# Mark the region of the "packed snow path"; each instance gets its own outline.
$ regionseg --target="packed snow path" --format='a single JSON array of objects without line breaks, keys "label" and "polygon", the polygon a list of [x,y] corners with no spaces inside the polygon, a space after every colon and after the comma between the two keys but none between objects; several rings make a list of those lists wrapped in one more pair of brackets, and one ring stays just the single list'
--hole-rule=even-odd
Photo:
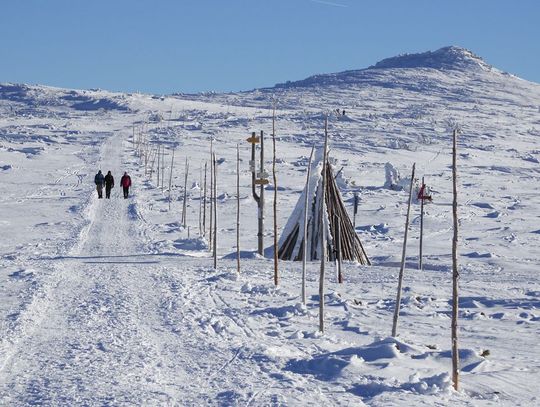
[{"label": "packed snow path", "polygon": [[34,303],[35,325],[28,326],[2,373],[4,386],[2,397],[5,402],[69,404],[78,403],[105,404],[123,402],[138,403],[150,400],[159,400],[161,394],[167,400],[167,379],[163,376],[165,364],[161,349],[165,333],[159,329],[160,316],[156,312],[159,299],[151,288],[157,286],[151,269],[159,264],[159,260],[139,256],[141,245],[141,237],[138,232],[138,224],[133,217],[135,205],[118,197],[120,166],[118,139],[113,139],[104,148],[101,169],[110,169],[117,176],[112,200],[95,200],[89,209],[90,223],[73,255],[48,265],[53,271],[42,298]]},{"label": "packed snow path", "polygon": [[[110,200],[94,197],[88,209],[89,223],[70,256],[54,259],[36,259],[37,267],[51,269],[48,279],[26,311],[25,320],[6,355],[0,378],[0,405],[145,405],[170,404],[193,405],[214,404],[230,405],[238,397],[232,389],[244,389],[250,399],[279,405],[284,400],[280,394],[287,393],[289,400],[301,401],[306,389],[295,389],[264,371],[265,360],[255,357],[243,346],[248,339],[253,342],[258,334],[240,320],[216,288],[220,276],[204,279],[205,268],[183,256],[146,254],[147,240],[144,220],[138,213],[135,199],[122,200],[119,193],[119,176],[122,172],[121,140],[117,137],[109,140],[103,148],[101,168],[105,174],[110,168],[117,181]],[[329,401],[315,385],[314,403]],[[258,375],[257,389],[245,389],[253,385],[253,375]],[[223,335],[229,328],[233,325],[234,334],[229,338]]]}]

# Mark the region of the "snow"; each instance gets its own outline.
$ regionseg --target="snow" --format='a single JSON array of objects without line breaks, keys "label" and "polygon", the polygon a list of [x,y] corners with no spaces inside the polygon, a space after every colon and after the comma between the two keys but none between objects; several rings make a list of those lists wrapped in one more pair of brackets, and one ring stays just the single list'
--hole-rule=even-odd
[{"label": "snow", "polygon": [[[93,90],[69,90],[33,85],[0,84],[0,211],[0,405],[360,405],[378,406],[487,405],[533,406],[539,403],[540,349],[537,345],[540,329],[539,231],[540,197],[535,188],[539,178],[540,86],[490,68],[466,50],[455,48],[396,58],[370,69],[317,76],[273,88],[226,94],[175,95],[160,97]],[[281,286],[273,287],[273,260],[256,255],[257,207],[251,196],[250,147],[244,140],[254,131],[271,132],[271,106],[277,99],[278,223],[281,233],[305,186],[307,158],[312,145],[322,146],[325,113],[345,108],[348,120],[330,115],[330,152],[340,173],[340,188],[351,215],[354,192],[361,194],[356,229],[373,265],[344,264],[345,284],[338,284],[333,265],[329,265],[326,296],[326,333],[318,333],[318,263],[308,263],[307,305],[300,304],[301,263],[280,262]],[[433,203],[425,204],[424,271],[417,271],[419,205],[413,207],[398,337],[390,338],[408,192],[385,188],[385,163],[407,177],[414,161],[433,194]],[[459,146],[460,240],[460,327],[461,391],[454,392],[450,378],[451,244],[451,129],[460,126]],[[200,170],[209,158],[210,139],[216,147],[218,166],[218,270],[213,270],[207,236],[199,236]],[[172,148],[176,149],[169,211],[168,188],[156,187],[156,176],[148,177],[132,146],[133,124],[137,133],[143,124],[151,145],[162,144],[167,149],[165,178],[167,182]],[[126,170],[134,180],[130,199],[124,200],[116,186],[110,200],[97,200],[92,180],[98,168],[119,177]],[[241,153],[241,274],[236,274],[236,143]],[[266,193],[265,247],[272,243],[272,185]],[[181,224],[185,158],[189,160],[187,228]],[[272,161],[267,137],[267,171]]]},{"label": "snow", "polygon": [[489,65],[480,57],[468,50],[460,47],[452,46],[448,46],[435,51],[429,51],[417,54],[406,54],[385,59],[375,64],[372,68],[377,68],[381,69],[390,68],[423,68],[446,69],[469,70],[480,69],[489,70],[494,69]]}]

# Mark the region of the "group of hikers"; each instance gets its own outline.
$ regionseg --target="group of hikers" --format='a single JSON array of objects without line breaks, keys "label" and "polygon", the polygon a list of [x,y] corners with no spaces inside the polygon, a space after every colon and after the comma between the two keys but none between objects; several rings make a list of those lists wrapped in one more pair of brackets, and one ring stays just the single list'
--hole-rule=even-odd
[{"label": "group of hikers", "polygon": [[[110,170],[104,177],[100,169],[95,176],[95,182],[98,195],[98,199],[103,199],[103,188],[105,188],[105,195],[106,199],[110,199],[111,190],[114,186],[114,178]],[[129,194],[129,189],[131,185],[131,177],[125,172],[121,179],[120,184],[122,186],[124,199],[127,199]]]}]

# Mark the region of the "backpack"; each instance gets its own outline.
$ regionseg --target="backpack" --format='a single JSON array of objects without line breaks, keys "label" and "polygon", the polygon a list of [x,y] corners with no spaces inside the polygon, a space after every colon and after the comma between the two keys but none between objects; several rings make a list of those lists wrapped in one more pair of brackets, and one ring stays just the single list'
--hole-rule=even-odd
[{"label": "backpack", "polygon": [[95,184],[98,185],[102,185],[104,182],[104,178],[103,174],[99,173],[95,175]]}]

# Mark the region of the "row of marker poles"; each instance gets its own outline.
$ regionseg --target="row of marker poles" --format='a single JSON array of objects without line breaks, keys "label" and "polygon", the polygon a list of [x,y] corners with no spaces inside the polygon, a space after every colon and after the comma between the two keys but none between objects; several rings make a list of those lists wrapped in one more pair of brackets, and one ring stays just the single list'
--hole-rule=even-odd
[{"label": "row of marker poles", "polygon": [[[459,226],[458,213],[457,182],[457,141],[458,129],[453,130],[452,149],[452,166],[453,196],[452,209],[453,227],[452,250],[452,306],[451,329],[452,378],[453,384],[455,390],[459,390],[459,358],[458,335],[459,291],[459,286],[460,272],[458,266],[457,251]],[[398,280],[398,287],[392,327],[392,337],[397,337],[397,327],[401,298],[402,287],[406,256],[406,248],[409,224],[412,193],[415,171],[415,165],[413,163],[405,227],[401,264]],[[422,245],[423,223],[423,206],[425,196],[423,191],[420,198],[421,200],[421,232],[420,251],[419,268],[422,269]],[[425,189],[424,178],[422,180],[422,191]]]}]

